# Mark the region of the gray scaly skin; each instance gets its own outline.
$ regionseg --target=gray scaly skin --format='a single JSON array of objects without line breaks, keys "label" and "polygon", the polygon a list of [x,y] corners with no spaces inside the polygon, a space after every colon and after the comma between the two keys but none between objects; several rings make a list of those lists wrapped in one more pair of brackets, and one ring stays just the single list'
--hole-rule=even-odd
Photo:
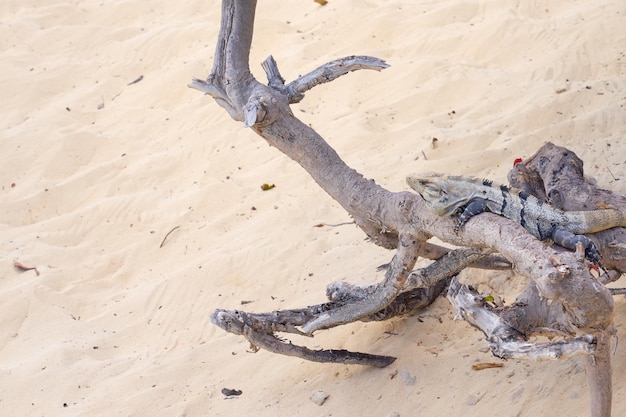
[{"label": "gray scaly skin", "polygon": [[519,223],[530,233],[541,240],[551,239],[560,246],[574,250],[577,243],[581,243],[585,249],[585,256],[605,272],[599,261],[600,255],[594,244],[582,234],[597,232],[615,227],[626,227],[626,212],[612,209],[585,211],[562,211],[523,191],[488,181],[467,176],[454,176],[436,173],[420,173],[407,176],[406,180],[409,186],[421,195],[432,212],[439,215],[452,215],[459,212],[458,225],[462,225],[473,216],[486,211],[501,215]]}]

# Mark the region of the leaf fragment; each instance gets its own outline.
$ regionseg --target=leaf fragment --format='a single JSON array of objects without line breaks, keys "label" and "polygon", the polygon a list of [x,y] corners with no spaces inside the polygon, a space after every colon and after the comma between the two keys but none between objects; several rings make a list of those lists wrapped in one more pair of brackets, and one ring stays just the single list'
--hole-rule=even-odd
[{"label": "leaf fragment", "polygon": [[472,365],[472,369],[477,371],[486,369],[495,368],[500,368],[504,366],[504,364],[502,363],[486,362],[482,362],[484,363],[479,363]]},{"label": "leaf fragment", "polygon": [[239,396],[243,393],[241,392],[243,391],[236,389],[223,388],[221,391],[223,395],[228,396],[226,397],[233,396]]},{"label": "leaf fragment", "polygon": [[29,266],[24,264],[17,260],[14,260],[14,267],[22,271],[27,271],[34,270],[37,275],[38,276],[39,276],[39,272],[35,266]]}]

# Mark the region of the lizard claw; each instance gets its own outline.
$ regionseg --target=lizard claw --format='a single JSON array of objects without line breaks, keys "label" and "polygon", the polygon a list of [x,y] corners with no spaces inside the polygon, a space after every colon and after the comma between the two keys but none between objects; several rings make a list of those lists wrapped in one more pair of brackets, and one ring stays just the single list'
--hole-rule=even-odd
[{"label": "lizard claw", "polygon": [[593,242],[589,242],[588,246],[585,249],[585,256],[592,264],[594,268],[602,272],[602,275],[608,274],[608,271],[605,269],[600,260],[601,256],[600,252],[597,249]]},{"label": "lizard claw", "polygon": [[455,224],[454,229],[453,229],[455,234],[458,234],[462,227],[463,227],[466,220],[464,222],[464,219],[459,216],[455,218]]}]

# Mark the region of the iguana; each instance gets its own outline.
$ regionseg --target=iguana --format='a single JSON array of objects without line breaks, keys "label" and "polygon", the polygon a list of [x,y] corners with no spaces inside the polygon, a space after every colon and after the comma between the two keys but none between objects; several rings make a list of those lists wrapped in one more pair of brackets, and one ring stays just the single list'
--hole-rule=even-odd
[{"label": "iguana", "polygon": [[608,209],[585,211],[562,211],[523,191],[494,183],[489,180],[465,176],[457,176],[435,173],[420,173],[407,176],[406,180],[409,186],[421,195],[432,212],[439,215],[452,215],[459,212],[457,220],[460,227],[473,216],[487,211],[503,216],[519,223],[530,233],[541,240],[550,238],[557,244],[568,249],[575,250],[578,243],[584,245],[586,257],[606,272],[600,263],[600,254],[591,240],[581,234],[597,232],[615,227],[626,227],[626,212],[613,209]]}]

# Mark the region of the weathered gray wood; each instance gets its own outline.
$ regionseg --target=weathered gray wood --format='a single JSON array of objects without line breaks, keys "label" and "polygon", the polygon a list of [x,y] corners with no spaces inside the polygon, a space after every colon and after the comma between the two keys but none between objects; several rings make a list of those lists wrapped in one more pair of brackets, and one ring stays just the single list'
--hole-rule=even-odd
[{"label": "weathered gray wood", "polygon": [[[547,142],[537,152],[522,163],[518,164],[509,172],[509,180],[513,186],[524,189],[539,198],[565,211],[590,210],[601,208],[611,208],[626,210],[626,197],[611,191],[598,188],[595,183],[584,175],[583,161],[570,150]],[[614,228],[587,235],[594,243],[602,255],[602,262],[605,268],[614,270],[605,282],[611,282],[617,280],[626,269],[626,228]]]},{"label": "weathered gray wood", "polygon": [[[614,208],[626,211],[626,197],[608,190],[598,188],[594,183],[584,176],[583,161],[570,150],[547,142],[537,152],[522,163],[517,164],[509,174],[509,180],[513,186],[520,187],[541,199],[563,210],[593,210],[599,208]],[[611,323],[594,330],[594,335],[597,341],[595,352],[587,356],[586,369],[590,390],[592,416],[610,416],[612,396],[612,376],[610,358],[610,340],[616,331]],[[601,277],[604,283],[617,280],[626,269],[626,228],[615,228],[588,235],[601,253],[604,267],[610,269],[608,276]],[[611,289],[610,293],[615,295],[624,293],[624,289]]]},{"label": "weathered gray wood", "polygon": [[[606,295],[590,289],[590,275],[584,272],[574,256],[546,251],[541,243],[524,232],[520,226],[495,216],[483,215],[469,221],[462,232],[456,233],[454,221],[431,214],[420,197],[413,193],[404,192],[394,193],[384,189],[346,165],[337,154],[314,130],[294,117],[290,110],[288,97],[270,87],[259,84],[249,73],[248,64],[241,51],[249,52],[249,33],[254,22],[254,2],[225,0],[223,8],[223,19],[213,72],[205,83],[219,87],[227,96],[218,98],[235,106],[236,119],[243,120],[246,107],[251,103],[260,119],[251,127],[262,137],[302,166],[329,195],[342,205],[375,243],[398,250],[398,263],[408,266],[407,260],[416,257],[406,251],[398,237],[401,233],[405,241],[414,241],[413,250],[418,251],[421,243],[434,235],[452,244],[492,248],[514,262],[517,271],[536,281],[539,289],[546,298],[565,298],[565,305],[577,307],[569,309],[571,320],[582,326],[601,324],[613,305],[607,305]],[[308,332],[357,319],[380,310],[398,294],[396,286],[405,280],[403,268],[395,268],[386,278],[378,293],[373,294],[370,301],[338,310],[304,327]],[[582,305],[595,305],[595,311],[578,307],[577,294],[562,290],[555,280],[563,274],[556,267],[561,267],[574,277],[580,276],[580,286],[594,301]]]},{"label": "weathered gray wood", "polygon": [[[514,321],[522,328],[532,330],[533,323],[558,324],[554,330],[569,333],[575,342],[559,352],[567,352],[571,346],[579,346],[570,352],[584,351],[591,343],[585,335],[590,334],[597,340],[612,329],[613,303],[610,293],[588,270],[576,255],[547,247],[525,231],[521,225],[492,214],[483,214],[468,221],[460,231],[452,218],[432,214],[418,194],[406,192],[390,192],[346,165],[336,152],[311,128],[293,116],[289,104],[299,100],[306,90],[355,69],[368,68],[359,57],[329,63],[291,83],[286,84],[272,59],[263,66],[268,73],[269,85],[262,85],[250,74],[248,62],[253,30],[256,0],[224,0],[222,4],[222,19],[212,71],[206,80],[194,79],[189,86],[212,96],[234,120],[240,121],[305,169],[318,184],[350,214],[373,243],[396,251],[383,281],[362,290],[344,291],[341,301],[327,309],[321,308],[312,313],[300,312],[297,323],[284,314],[278,314],[264,322],[246,313],[239,315],[222,310],[214,312],[215,321],[226,330],[245,336],[254,343],[279,353],[294,354],[316,361],[320,356],[313,352],[286,347],[273,335],[276,330],[311,335],[316,331],[357,320],[386,318],[404,310],[415,297],[407,296],[414,286],[433,284],[440,287],[446,281],[411,271],[418,256],[429,254],[429,258],[441,257],[448,251],[425,241],[434,236],[453,245],[484,249],[492,253],[498,253],[514,267],[515,271],[529,279],[529,288],[523,295],[530,304],[523,308],[521,302],[507,310],[493,311],[495,320]],[[592,387],[593,417],[609,416],[610,396],[604,388]],[[592,384],[606,383],[606,375],[610,373],[610,362],[604,361],[608,365],[595,368],[597,379],[589,379]],[[386,64],[378,59],[372,69],[382,69]],[[484,263],[487,258],[479,255],[476,263]],[[555,199],[555,192],[548,191],[547,198]],[[599,350],[593,356],[603,360]],[[459,262],[458,268],[468,266]]]},{"label": "weathered gray wood", "polygon": [[601,332],[597,338],[597,346],[594,353],[588,355],[585,366],[590,393],[591,413],[591,417],[603,417],[611,415],[612,395],[612,374],[611,359],[612,351],[610,342],[615,331],[612,327],[606,331]]},{"label": "weathered gray wood", "polygon": [[[388,365],[394,361],[392,357],[333,350],[320,350],[314,351],[281,339],[274,335],[278,332],[305,335],[308,334],[298,328],[345,306],[352,306],[369,299],[372,293],[378,293],[380,284],[364,287],[360,287],[344,282],[334,282],[327,290],[329,302],[300,309],[284,310],[267,313],[248,313],[243,311],[218,309],[211,316],[211,321],[225,331],[246,337],[254,346],[277,353],[319,362],[343,363],[366,365],[379,367]],[[380,321],[412,313],[431,304],[448,285],[450,276],[459,272],[466,266],[483,255],[482,251],[474,249],[464,249],[453,251],[425,268],[410,273],[417,284],[422,283],[415,278],[429,276],[431,284],[423,289],[409,284],[389,303],[379,311],[361,318],[361,321]]]},{"label": "weathered gray wood", "polygon": [[232,333],[242,335],[250,342],[254,352],[260,348],[287,356],[292,356],[316,362],[335,363],[372,366],[377,367],[385,367],[396,361],[393,357],[334,349],[328,350],[313,350],[303,346],[299,346],[283,340],[274,335],[274,329],[265,322],[245,312],[217,310],[211,317],[213,323]]},{"label": "weathered gray wood", "polygon": [[485,302],[483,297],[471,288],[453,279],[448,292],[448,299],[457,310],[459,315],[471,324],[485,333],[489,345],[494,355],[504,359],[559,359],[594,352],[596,348],[596,338],[590,334],[586,334],[548,343],[528,343],[525,335],[505,321],[496,311]]}]

